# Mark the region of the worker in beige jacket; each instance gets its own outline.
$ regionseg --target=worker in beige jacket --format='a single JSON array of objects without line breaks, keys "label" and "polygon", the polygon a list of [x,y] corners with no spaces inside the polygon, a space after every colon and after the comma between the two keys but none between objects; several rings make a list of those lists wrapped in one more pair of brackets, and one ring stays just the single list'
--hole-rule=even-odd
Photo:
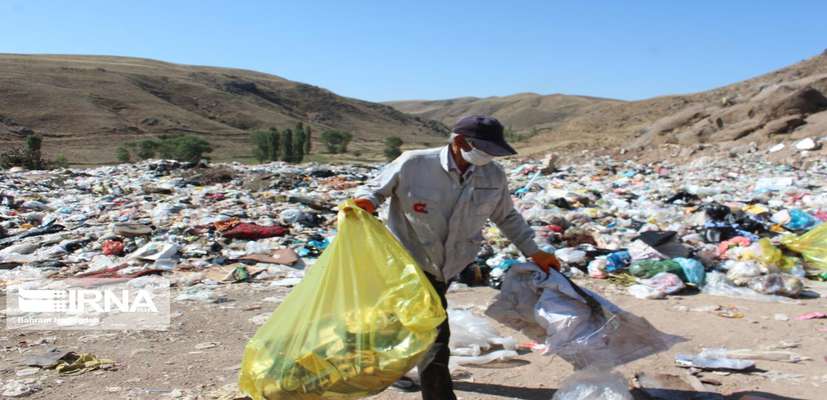
[{"label": "worker in beige jacket", "polygon": [[[495,157],[517,154],[504,138],[502,125],[492,116],[471,116],[460,119],[454,127],[450,143],[444,147],[406,152],[385,167],[376,179],[357,191],[356,204],[372,213],[389,197],[390,201],[388,227],[419,263],[440,296],[443,306],[447,308],[445,296],[448,282],[474,261],[482,241],[481,229],[489,219],[528,257],[547,272],[549,268],[559,269],[559,262],[553,255],[540,250],[534,240],[534,232],[513,206],[505,173],[499,165],[491,160]],[[438,329],[438,336],[434,345],[419,365],[423,400],[455,400],[448,364],[450,353],[448,345],[450,336],[449,325],[447,319]]]}]

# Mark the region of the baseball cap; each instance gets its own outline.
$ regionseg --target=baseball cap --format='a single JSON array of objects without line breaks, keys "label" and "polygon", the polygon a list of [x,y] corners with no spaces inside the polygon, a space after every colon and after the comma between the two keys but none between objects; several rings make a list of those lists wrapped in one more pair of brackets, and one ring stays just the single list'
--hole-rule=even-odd
[{"label": "baseball cap", "polygon": [[504,130],[502,125],[496,118],[482,115],[473,115],[460,118],[453,128],[453,132],[464,136],[476,148],[484,152],[493,156],[505,156],[517,154],[517,152],[506,142],[503,134]]}]

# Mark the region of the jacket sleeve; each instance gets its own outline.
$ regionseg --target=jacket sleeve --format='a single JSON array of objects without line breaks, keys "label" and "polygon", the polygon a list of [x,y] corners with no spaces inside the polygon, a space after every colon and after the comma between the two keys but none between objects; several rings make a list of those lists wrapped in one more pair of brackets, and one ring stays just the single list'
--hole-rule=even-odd
[{"label": "jacket sleeve", "polygon": [[399,177],[404,160],[403,161],[404,154],[384,167],[378,176],[358,189],[355,194],[357,198],[365,198],[370,200],[377,208],[381,206],[384,201],[394,192],[399,181]]},{"label": "jacket sleeve", "polygon": [[490,218],[512,243],[526,256],[530,256],[540,250],[534,239],[535,235],[533,230],[515,208],[506,184],[504,184],[502,196]]}]

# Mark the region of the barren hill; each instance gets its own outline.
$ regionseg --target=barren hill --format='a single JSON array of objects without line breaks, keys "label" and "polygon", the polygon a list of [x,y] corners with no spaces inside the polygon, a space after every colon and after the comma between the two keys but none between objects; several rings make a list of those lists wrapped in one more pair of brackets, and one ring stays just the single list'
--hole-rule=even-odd
[{"label": "barren hill", "polygon": [[114,149],[121,143],[142,137],[164,134],[191,133],[204,137],[217,147],[214,158],[229,159],[249,156],[248,130],[274,126],[282,128],[292,127],[299,121],[310,124],[318,132],[331,128],[346,130],[354,134],[353,150],[378,150],[383,137],[396,135],[411,143],[439,142],[448,131],[441,124],[403,113],[385,105],[343,97],[321,88],[258,72],[236,69],[181,65],[137,58],[91,56],[36,55],[0,55],[0,146],[17,143],[30,133],[43,135],[47,153],[65,153],[72,162],[114,162]]},{"label": "barren hill", "polygon": [[707,91],[688,95],[668,96],[614,105],[603,105],[569,120],[555,132],[549,132],[554,137],[566,138],[571,136],[593,139],[595,135],[622,143],[624,147],[638,149],[665,143],[683,146],[734,141],[763,143],[827,135],[827,54],[823,54],[782,69],[744,81]]},{"label": "barren hill", "polygon": [[576,96],[523,94],[482,99],[474,98],[428,101],[403,101],[387,103],[403,111],[439,120],[449,125],[459,116],[476,113],[492,114],[519,131],[537,129],[539,134],[516,145],[524,153],[541,152],[554,148],[568,147],[575,148],[599,147],[645,151],[657,145],[672,144],[686,148],[709,143],[766,143],[827,135],[827,52],[821,55],[773,72],[726,86],[694,94],[665,96],[630,102]]},{"label": "barren hill", "polygon": [[574,96],[558,94],[546,95],[541,95],[533,93],[521,93],[509,96],[480,98],[472,97],[466,97],[444,100],[414,100],[386,102],[400,111],[439,121],[450,127],[459,117],[476,114],[493,115],[506,125],[519,132],[556,127],[570,118],[585,113],[599,105],[614,104],[622,104],[622,101],[581,96]]}]

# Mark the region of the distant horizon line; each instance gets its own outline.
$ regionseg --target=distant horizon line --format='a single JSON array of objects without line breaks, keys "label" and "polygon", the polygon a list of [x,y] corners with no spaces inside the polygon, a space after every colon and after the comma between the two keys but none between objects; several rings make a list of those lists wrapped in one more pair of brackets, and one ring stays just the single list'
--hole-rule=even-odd
[{"label": "distant horizon line", "polygon": [[384,100],[370,100],[336,92],[326,87],[312,83],[294,80],[271,72],[267,72],[246,67],[222,66],[165,61],[161,59],[130,55],[61,53],[12,53],[0,52],[0,57],[7,56],[52,57],[104,58],[116,58],[140,60],[174,65],[184,67],[207,68],[213,68],[244,71],[266,75],[296,83],[317,87],[347,98],[381,104],[412,102],[435,102],[454,101],[466,99],[483,100],[487,99],[504,98],[529,95],[541,97],[560,96],[585,98],[626,103],[642,101],[665,97],[684,96],[711,91],[776,72],[805,61],[820,57],[827,57],[827,50],[813,56],[791,64],[753,76],[719,86],[690,92],[661,94],[649,97],[624,99],[592,95],[570,94],[556,92],[547,94],[543,94],[531,91],[525,91],[508,94],[502,94],[483,96],[464,96],[436,98],[408,98]]}]

